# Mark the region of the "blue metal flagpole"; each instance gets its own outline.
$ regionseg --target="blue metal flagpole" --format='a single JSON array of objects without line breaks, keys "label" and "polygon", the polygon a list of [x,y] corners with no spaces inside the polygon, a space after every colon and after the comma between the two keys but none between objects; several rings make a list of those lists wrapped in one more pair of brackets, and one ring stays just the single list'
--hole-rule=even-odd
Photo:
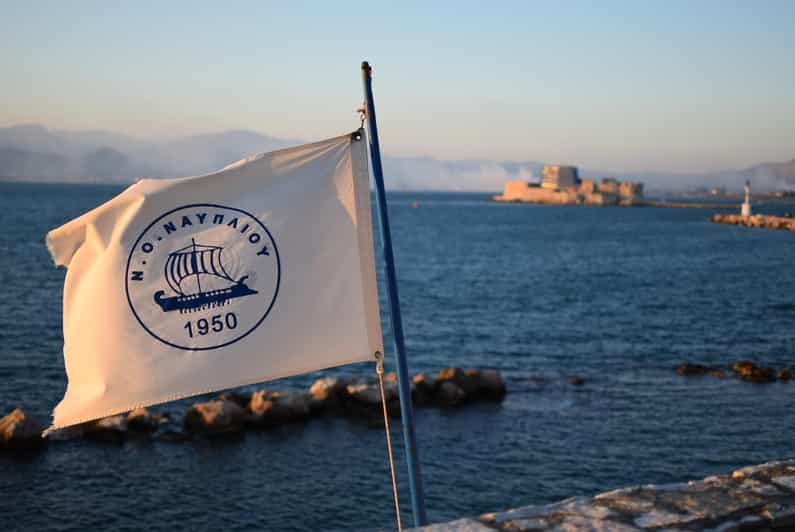
[{"label": "blue metal flagpole", "polygon": [[366,103],[366,117],[368,121],[369,145],[380,221],[381,239],[385,264],[385,270],[395,351],[404,443],[407,465],[412,508],[415,528],[424,525],[426,521],[422,483],[414,426],[410,384],[406,357],[401,314],[391,238],[380,151],[372,86],[371,67],[365,60],[361,65]]}]

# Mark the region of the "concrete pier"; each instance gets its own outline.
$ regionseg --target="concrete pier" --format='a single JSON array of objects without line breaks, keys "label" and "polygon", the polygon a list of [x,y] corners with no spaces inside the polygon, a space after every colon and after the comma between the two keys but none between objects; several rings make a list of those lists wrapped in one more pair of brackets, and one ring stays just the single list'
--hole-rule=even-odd
[{"label": "concrete pier", "polygon": [[795,530],[795,460],[785,460],[747,467],[722,475],[708,477],[702,480],[673,484],[635,486],[602,493],[591,497],[575,497],[547,505],[534,505],[428,526],[417,530],[431,532],[546,531],[573,531],[710,530],[718,532],[778,530]]}]

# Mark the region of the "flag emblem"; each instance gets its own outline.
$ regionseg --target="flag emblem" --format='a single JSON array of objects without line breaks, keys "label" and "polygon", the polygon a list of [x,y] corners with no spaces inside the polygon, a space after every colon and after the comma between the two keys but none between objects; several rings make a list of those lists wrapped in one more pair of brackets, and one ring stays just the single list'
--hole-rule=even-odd
[{"label": "flag emblem", "polygon": [[271,234],[261,221],[246,211],[232,207],[210,204],[194,204],[179,207],[159,216],[144,229],[131,249],[127,264],[125,282],[127,299],[132,312],[142,327],[154,338],[174,348],[192,350],[208,350],[226,346],[245,337],[264,321],[275,302],[280,282],[280,260],[276,244]]}]

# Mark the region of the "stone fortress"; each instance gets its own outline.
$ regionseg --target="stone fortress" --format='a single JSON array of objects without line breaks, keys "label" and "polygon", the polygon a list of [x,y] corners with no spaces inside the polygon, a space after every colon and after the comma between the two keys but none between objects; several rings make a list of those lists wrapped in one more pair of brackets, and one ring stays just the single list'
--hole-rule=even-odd
[{"label": "stone fortress", "polygon": [[561,205],[618,205],[627,206],[640,205],[644,203],[643,183],[621,182],[613,178],[603,178],[599,183],[591,179],[580,179],[577,167],[556,165],[543,167],[543,178],[540,184],[517,181],[505,182],[503,195],[493,197],[495,201],[512,202],[519,202]]}]

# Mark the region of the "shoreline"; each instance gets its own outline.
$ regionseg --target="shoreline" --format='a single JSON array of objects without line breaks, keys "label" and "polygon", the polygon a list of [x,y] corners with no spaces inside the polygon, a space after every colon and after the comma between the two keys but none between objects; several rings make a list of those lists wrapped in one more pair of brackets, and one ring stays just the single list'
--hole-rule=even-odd
[{"label": "shoreline", "polygon": [[621,202],[614,204],[591,204],[575,202],[571,202],[533,201],[514,198],[507,198],[501,195],[492,196],[492,201],[499,203],[529,204],[538,205],[571,206],[598,207],[641,207],[664,208],[694,208],[707,209],[730,210],[739,210],[741,204],[676,201],[644,201]]},{"label": "shoreline", "polygon": [[651,484],[626,487],[590,496],[573,497],[551,504],[526,506],[422,527],[414,530],[429,532],[484,532],[495,531],[594,530],[635,531],[669,529],[680,530],[748,531],[777,529],[792,530],[795,525],[795,458],[744,467],[725,474],[709,476],[701,480],[659,485]]}]

